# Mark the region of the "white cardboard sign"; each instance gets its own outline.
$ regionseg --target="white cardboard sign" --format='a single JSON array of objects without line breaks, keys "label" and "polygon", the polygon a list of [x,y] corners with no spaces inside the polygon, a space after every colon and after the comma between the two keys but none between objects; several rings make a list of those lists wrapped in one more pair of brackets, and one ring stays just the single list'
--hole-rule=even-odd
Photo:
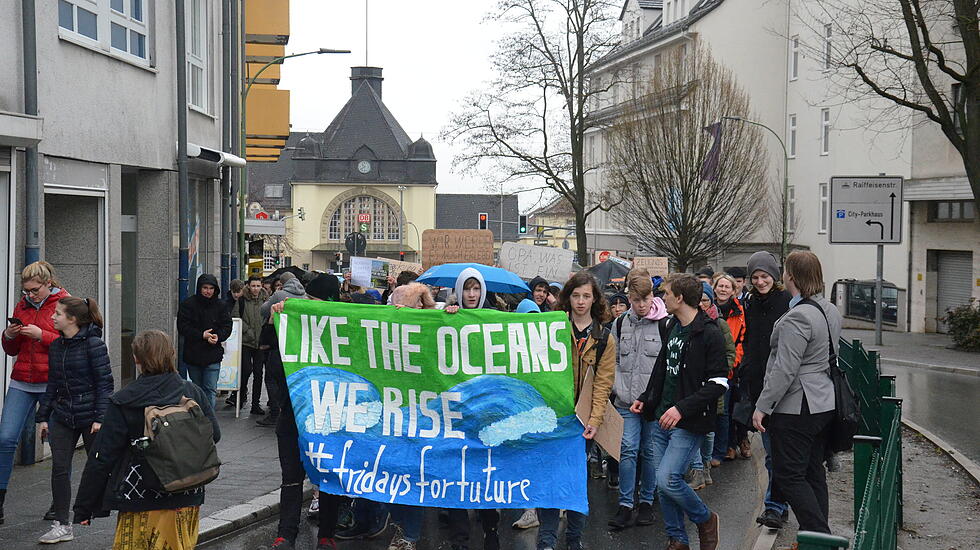
[{"label": "white cardboard sign", "polygon": [[574,258],[574,251],[551,247],[545,247],[528,245],[511,242],[504,242],[500,250],[498,263],[501,267],[510,271],[525,279],[529,279],[539,276],[551,281],[561,282],[566,280],[572,269]]}]

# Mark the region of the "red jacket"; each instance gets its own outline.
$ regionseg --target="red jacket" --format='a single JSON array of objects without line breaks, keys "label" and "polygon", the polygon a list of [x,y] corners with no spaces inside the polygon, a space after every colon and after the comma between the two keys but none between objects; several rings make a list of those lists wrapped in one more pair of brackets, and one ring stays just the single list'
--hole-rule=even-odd
[{"label": "red jacket", "polygon": [[60,333],[54,329],[52,318],[57,302],[62,298],[70,295],[66,290],[59,289],[56,293],[52,293],[39,308],[29,303],[26,296],[16,304],[12,316],[21,320],[24,325],[37,325],[42,331],[41,341],[37,341],[24,335],[20,335],[11,341],[5,336],[0,336],[4,352],[8,355],[17,357],[11,375],[12,379],[27,383],[46,383],[48,379],[48,348],[54,340],[60,337]]},{"label": "red jacket", "polygon": [[738,300],[734,295],[731,299],[733,303],[732,313],[726,319],[736,346],[736,355],[735,364],[733,370],[738,368],[741,364],[744,352],[743,347],[745,328],[745,322],[744,309]]}]

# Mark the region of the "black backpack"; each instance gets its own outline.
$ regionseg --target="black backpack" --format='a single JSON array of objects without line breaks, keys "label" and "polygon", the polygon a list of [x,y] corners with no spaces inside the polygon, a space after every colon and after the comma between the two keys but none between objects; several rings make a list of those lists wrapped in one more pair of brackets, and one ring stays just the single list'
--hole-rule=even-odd
[{"label": "black backpack", "polygon": [[808,298],[800,302],[800,304],[807,304],[817,308],[824,317],[828,328],[829,356],[829,373],[834,385],[835,397],[835,412],[834,419],[830,427],[830,436],[828,442],[828,449],[836,453],[850,450],[853,446],[853,438],[858,432],[861,420],[860,404],[844,373],[838,366],[838,359],[832,339],[829,321],[822,307]]}]

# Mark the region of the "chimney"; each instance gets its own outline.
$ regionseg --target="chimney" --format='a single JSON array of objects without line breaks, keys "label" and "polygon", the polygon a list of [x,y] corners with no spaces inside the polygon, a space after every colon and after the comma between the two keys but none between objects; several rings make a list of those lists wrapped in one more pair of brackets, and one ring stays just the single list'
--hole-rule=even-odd
[{"label": "chimney", "polygon": [[378,67],[361,67],[351,67],[352,96],[357,89],[361,84],[365,80],[373,89],[380,99],[382,92],[382,68]]}]

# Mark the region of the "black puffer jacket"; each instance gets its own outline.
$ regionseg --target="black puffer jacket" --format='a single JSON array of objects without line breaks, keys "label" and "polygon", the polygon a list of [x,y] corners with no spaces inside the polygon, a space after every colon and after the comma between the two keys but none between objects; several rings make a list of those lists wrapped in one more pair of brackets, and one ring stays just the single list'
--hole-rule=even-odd
[{"label": "black puffer jacket", "polygon": [[[226,302],[222,299],[216,276],[209,274],[203,274],[198,278],[195,295],[184,300],[179,307],[177,321],[178,332],[184,339],[182,360],[187,364],[197,366],[206,366],[221,362],[224,348],[220,345],[231,335],[232,329],[231,315]],[[204,332],[210,328],[218,337],[218,343],[209,344],[203,337]],[[201,295],[201,287],[206,284],[214,286],[215,292],[211,298],[206,298]]]},{"label": "black puffer jacket", "polygon": [[100,327],[92,324],[81,326],[76,335],[70,338],[60,337],[51,344],[48,351],[49,370],[46,392],[41,398],[35,422],[50,422],[54,420],[73,428],[83,428],[95,422],[101,422],[114,387],[110,363]]},{"label": "black puffer jacket", "polygon": [[745,303],[745,329],[743,347],[743,355],[740,379],[740,390],[743,398],[749,398],[754,404],[762,391],[766,368],[771,349],[770,342],[774,326],[777,320],[789,310],[789,303],[792,296],[787,290],[778,290],[774,288],[769,293],[762,295],[753,292]]},{"label": "black puffer jacket", "polygon": [[192,383],[181,379],[176,372],[149,376],[142,376],[112,396],[100,431],[85,467],[74,506],[74,523],[95,517],[105,517],[109,510],[130,511],[164,510],[202,505],[205,495],[203,487],[180,493],[162,493],[145,486],[142,473],[147,467],[142,460],[133,454],[131,442],[144,434],[144,407],[177,404],[184,395],[195,400],[211,421],[214,441],[220,440],[220,429],[209,399],[202,390]]}]

